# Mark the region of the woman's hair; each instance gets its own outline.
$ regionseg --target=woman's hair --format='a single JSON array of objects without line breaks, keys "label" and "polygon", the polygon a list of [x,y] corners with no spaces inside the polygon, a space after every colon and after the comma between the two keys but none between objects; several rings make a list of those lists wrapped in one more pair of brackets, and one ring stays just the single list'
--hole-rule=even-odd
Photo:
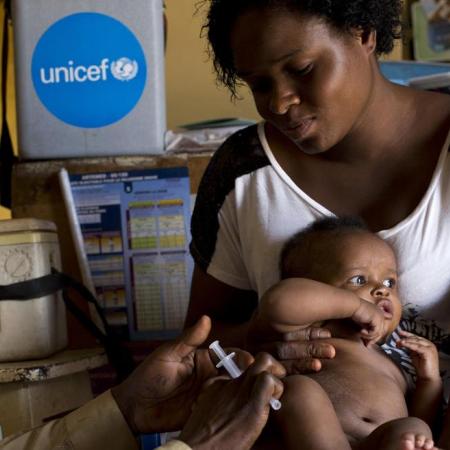
[{"label": "woman's hair", "polygon": [[203,0],[209,8],[203,28],[202,33],[206,33],[208,39],[210,55],[212,58],[218,81],[226,86],[230,91],[233,97],[236,97],[236,89],[238,82],[230,44],[230,32],[237,19],[247,11],[262,8],[284,10],[306,14],[321,18],[330,24],[338,31],[349,33],[356,29],[368,32],[375,31],[377,35],[376,55],[392,52],[394,40],[401,37],[401,22],[402,0]]}]

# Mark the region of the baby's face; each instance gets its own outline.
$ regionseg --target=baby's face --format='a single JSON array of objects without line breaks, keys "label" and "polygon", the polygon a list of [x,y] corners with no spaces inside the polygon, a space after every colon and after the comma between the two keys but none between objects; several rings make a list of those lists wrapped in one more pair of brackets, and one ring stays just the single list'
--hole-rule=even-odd
[{"label": "baby's face", "polygon": [[331,245],[329,256],[329,260],[324,266],[329,274],[326,281],[335,286],[355,292],[359,297],[376,305],[383,311],[386,322],[386,337],[395,330],[401,318],[402,308],[398,293],[397,278],[397,266],[395,256],[390,246],[378,237],[366,232],[357,232],[339,236]]}]

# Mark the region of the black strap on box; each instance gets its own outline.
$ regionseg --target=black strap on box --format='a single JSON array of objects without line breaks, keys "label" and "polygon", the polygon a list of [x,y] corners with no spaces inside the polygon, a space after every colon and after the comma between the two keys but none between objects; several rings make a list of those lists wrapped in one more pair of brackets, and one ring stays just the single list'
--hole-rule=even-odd
[{"label": "black strap on box", "polygon": [[1,94],[2,116],[0,132],[0,204],[8,208],[11,208],[11,191],[12,171],[13,165],[16,161],[9,129],[7,122],[7,84],[8,66],[9,44],[9,26],[11,18],[10,9],[10,0],[3,0],[4,15],[3,30],[2,52],[1,63]]},{"label": "black strap on box", "polygon": [[[79,321],[99,342],[104,347],[109,360],[112,365],[116,370],[117,378],[119,382],[126,378],[132,371],[135,365],[132,356],[128,349],[124,347],[107,322],[102,309],[97,300],[85,286],[67,275],[60,272],[52,268],[52,273],[41,277],[8,285],[0,286],[0,301],[27,301],[46,296],[62,291],[62,297],[68,311],[70,311]],[[95,306],[97,312],[102,322],[105,332],[102,331],[69,296],[69,289],[75,290],[85,301]]]}]

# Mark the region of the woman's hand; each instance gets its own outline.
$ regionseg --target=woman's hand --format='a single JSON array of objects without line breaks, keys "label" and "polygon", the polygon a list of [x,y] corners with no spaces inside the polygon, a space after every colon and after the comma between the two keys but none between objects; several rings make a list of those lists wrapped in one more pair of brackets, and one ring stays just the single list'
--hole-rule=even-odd
[{"label": "woman's hand", "polygon": [[330,331],[325,328],[315,327],[302,328],[294,329],[288,332],[282,333],[278,333],[273,330],[269,331],[266,325],[262,324],[258,319],[255,313],[249,324],[246,346],[248,351],[255,353],[262,351],[269,353],[281,361],[288,374],[301,374],[320,371],[322,367],[322,359],[331,359],[335,357],[335,348],[330,344],[320,340],[332,337]]}]

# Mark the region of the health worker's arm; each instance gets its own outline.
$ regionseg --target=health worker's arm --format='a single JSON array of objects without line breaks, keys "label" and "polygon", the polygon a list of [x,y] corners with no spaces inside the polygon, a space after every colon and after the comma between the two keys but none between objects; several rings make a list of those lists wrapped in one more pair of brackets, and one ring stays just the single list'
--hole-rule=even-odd
[{"label": "health worker's arm", "polygon": [[109,390],[95,399],[64,417],[48,423],[43,426],[21,434],[10,436],[0,441],[0,450],[44,450],[53,449],[96,450],[103,448],[110,450],[138,450],[139,446],[136,438],[131,431]]}]

